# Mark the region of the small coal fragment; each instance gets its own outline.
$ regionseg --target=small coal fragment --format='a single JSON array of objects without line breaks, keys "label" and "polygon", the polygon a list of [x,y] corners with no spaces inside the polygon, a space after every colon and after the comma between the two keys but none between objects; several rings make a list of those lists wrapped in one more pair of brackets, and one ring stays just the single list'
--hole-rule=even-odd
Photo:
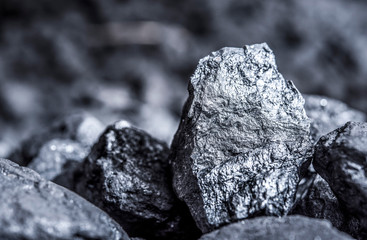
[{"label": "small coal fragment", "polygon": [[367,225],[367,168],[367,123],[353,122],[348,122],[343,126],[320,138],[315,148],[314,159],[313,165],[315,169],[328,183],[335,195],[339,200],[340,204],[347,209],[351,215],[361,218],[363,227],[365,230]]},{"label": "small coal fragment", "polygon": [[202,236],[199,240],[238,240],[242,239],[251,240],[264,240],[273,239],[292,240],[296,239],[309,240],[327,240],[331,239],[346,240],[354,239],[344,233],[340,232],[331,225],[328,221],[309,218],[301,216],[288,216],[283,218],[271,217],[260,217],[253,219],[244,220],[237,223],[230,224],[212,232]]},{"label": "small coal fragment", "polygon": [[82,170],[76,180],[76,191],[83,196],[107,212],[133,237],[140,237],[148,239],[196,239],[200,233],[185,206],[176,199],[173,192],[168,159],[168,148],[166,144],[155,139],[146,133],[131,126],[126,121],[120,121],[108,127],[94,146],[90,154],[83,163]]},{"label": "small coal fragment", "polygon": [[98,139],[99,135],[103,132],[104,128],[103,124],[97,119],[90,115],[85,113],[71,115],[59,121],[54,123],[51,127],[43,132],[36,134],[23,142],[20,150],[14,153],[10,156],[12,160],[21,165],[26,166],[34,159],[38,156],[42,147],[51,140],[56,139],[67,139],[75,141],[79,143],[88,150]]},{"label": "small coal fragment", "polygon": [[304,100],[291,81],[286,81],[278,71],[272,51],[266,44],[257,44],[240,48],[224,48],[200,60],[198,67],[189,84],[189,97],[184,108],[181,123],[174,139],[170,158],[173,164],[173,175],[174,188],[180,199],[186,202],[198,226],[203,232],[207,232],[224,224],[246,218],[261,215],[284,216],[293,206],[300,175],[300,168],[307,164],[312,152],[312,144],[309,137],[310,123],[303,107]]},{"label": "small coal fragment", "polygon": [[321,96],[311,95],[304,95],[305,101],[305,109],[308,116],[311,120],[311,133],[312,139],[316,142],[322,136],[328,133],[333,130],[342,126],[348,121],[365,122],[367,119],[366,115],[362,112],[351,108],[342,102],[337,100]]},{"label": "small coal fragment", "polygon": [[57,239],[61,240],[68,239],[85,239],[128,240],[129,238],[121,227],[105,213],[87,201],[75,194],[40,177],[40,175],[30,169],[18,165],[8,160],[0,159],[0,235],[0,239],[9,240],[21,239],[24,240]]},{"label": "small coal fragment", "polygon": [[294,210],[290,214],[303,215],[313,218],[325,219],[331,222],[333,226],[342,231],[345,232],[358,239],[363,239],[361,235],[361,228],[360,223],[358,219],[354,217],[349,215],[339,203],[338,199],[337,199],[326,181],[317,174],[316,177],[308,191],[306,196],[298,203]]}]

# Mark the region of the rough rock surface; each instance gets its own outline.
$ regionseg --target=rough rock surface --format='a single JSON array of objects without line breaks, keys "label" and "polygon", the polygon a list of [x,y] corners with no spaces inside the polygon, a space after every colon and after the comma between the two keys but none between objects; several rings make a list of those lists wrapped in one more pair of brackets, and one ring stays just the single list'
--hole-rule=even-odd
[{"label": "rough rock surface", "polygon": [[0,239],[7,240],[21,239],[26,240],[53,239],[73,239],[77,240],[86,239],[97,239],[116,240],[129,239],[120,226],[105,213],[87,201],[73,193],[42,178],[34,171],[20,166],[8,160],[0,159],[0,235]]},{"label": "rough rock surface", "polygon": [[353,215],[366,219],[367,217],[367,157],[367,123],[349,122],[343,126],[320,138],[315,148],[314,161],[313,165],[316,171],[326,180],[340,202]]},{"label": "rough rock surface", "polygon": [[[146,133],[130,126],[126,121],[120,121],[108,127],[84,162],[76,187],[77,192],[103,209],[119,222],[132,237],[142,237],[148,239],[188,239],[197,237],[198,231],[185,205],[181,206],[175,198],[171,184],[168,157],[168,148],[166,144],[153,138]],[[187,220],[184,220],[182,214],[186,214]]]},{"label": "rough rock surface", "polygon": [[309,138],[309,120],[303,107],[304,100],[291,81],[286,81],[278,71],[273,53],[266,44],[257,44],[240,48],[224,48],[200,60],[198,67],[189,84],[189,97],[184,108],[181,123],[172,144],[172,152],[170,158],[173,164],[173,180],[176,193],[188,206],[198,226],[205,233],[223,224],[241,219],[258,215],[270,215],[283,216],[292,208],[298,184],[300,167],[307,161],[311,154],[311,142]]},{"label": "rough rock surface", "polygon": [[[20,149],[12,154],[11,159],[21,165],[27,166],[31,162],[40,154],[40,150],[44,147],[45,143],[47,145],[50,140],[57,139],[67,139],[75,141],[88,150],[98,139],[99,135],[103,132],[104,128],[103,124],[99,120],[88,114],[84,113],[74,114],[66,117],[54,123],[50,128],[31,137],[24,141]],[[59,168],[59,166],[55,166],[55,168]],[[62,148],[62,145],[57,147]]]},{"label": "rough rock surface", "polygon": [[308,116],[311,120],[311,136],[315,142],[322,136],[342,126],[349,121],[363,122],[367,120],[366,116],[364,113],[349,107],[344,103],[340,101],[333,99],[321,96],[311,95],[303,95],[305,99],[305,109]]},{"label": "rough rock surface", "polygon": [[220,229],[207,234],[201,237],[200,240],[264,240],[273,239],[292,240],[296,239],[309,240],[327,240],[331,239],[346,240],[353,239],[345,233],[340,232],[331,225],[328,221],[309,218],[301,216],[289,216],[281,218],[271,217],[259,217],[254,219],[244,220],[240,222],[231,224]]}]

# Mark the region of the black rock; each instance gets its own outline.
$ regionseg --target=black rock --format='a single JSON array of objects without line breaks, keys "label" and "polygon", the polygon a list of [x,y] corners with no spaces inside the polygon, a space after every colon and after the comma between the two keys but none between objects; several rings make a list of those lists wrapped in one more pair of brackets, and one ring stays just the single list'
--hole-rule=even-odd
[{"label": "black rock", "polygon": [[343,127],[339,128],[320,138],[315,148],[314,160],[313,164],[315,169],[328,183],[335,195],[339,200],[340,204],[347,209],[350,214],[360,218],[362,222],[362,227],[366,230],[367,208],[367,133],[367,123],[347,122]]},{"label": "black rock", "polygon": [[278,71],[273,53],[265,43],[241,48],[224,48],[202,59],[189,85],[189,97],[184,108],[181,123],[172,145],[172,152],[170,158],[173,164],[173,180],[176,193],[188,205],[197,225],[203,232],[207,232],[223,224],[258,215],[285,215],[293,206],[299,180],[299,169],[309,162],[312,144],[309,138],[309,120],[303,107],[304,100],[291,81],[286,81]]},{"label": "black rock", "polygon": [[84,199],[62,187],[47,181],[34,171],[16,164],[8,160],[0,159],[0,189],[1,193],[0,198],[0,239],[5,240],[15,240],[19,239],[26,240],[55,239],[85,239],[128,240],[129,238],[121,227],[105,213]]},{"label": "black rock", "polygon": [[133,237],[142,237],[148,239],[191,239],[197,237],[199,233],[187,209],[178,202],[174,195],[170,175],[168,157],[168,148],[166,144],[155,139],[144,132],[132,127],[126,121],[120,121],[108,127],[84,162],[75,188],[77,192],[110,214]]},{"label": "black rock", "polygon": [[363,122],[367,120],[366,116],[364,113],[349,107],[344,103],[340,101],[333,99],[321,96],[309,95],[304,95],[305,101],[305,109],[308,116],[312,121],[311,124],[311,136],[315,142],[322,136],[337,128],[343,126],[346,122],[351,121]]},{"label": "black rock", "polygon": [[244,239],[249,240],[265,240],[272,239],[291,240],[295,239],[310,240],[324,240],[335,239],[342,240],[353,239],[345,233],[340,232],[331,225],[328,221],[309,218],[301,216],[288,216],[283,218],[269,217],[257,217],[259,218],[245,220],[235,223],[229,225],[202,236],[199,240],[240,240]]},{"label": "black rock", "polygon": [[352,236],[358,239],[363,239],[363,235],[361,235],[361,231],[362,231],[359,219],[356,218],[348,214],[345,210],[343,206],[341,206],[338,200],[330,188],[327,182],[317,174],[314,180],[305,197],[303,197],[296,207],[292,210],[291,214],[302,215],[314,218],[324,219],[330,221],[333,226],[342,231],[346,232]]}]

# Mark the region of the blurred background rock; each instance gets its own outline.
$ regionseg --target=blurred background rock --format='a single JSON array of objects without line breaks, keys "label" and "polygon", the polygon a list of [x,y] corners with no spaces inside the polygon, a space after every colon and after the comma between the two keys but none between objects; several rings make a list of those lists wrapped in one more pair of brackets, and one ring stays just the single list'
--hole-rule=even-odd
[{"label": "blurred background rock", "polygon": [[187,83],[200,58],[224,46],[240,47],[246,44],[265,42],[274,50],[280,71],[286,79],[291,79],[302,93],[325,95],[345,102],[355,108],[367,112],[367,7],[367,1],[327,0],[311,0],[307,1],[285,0],[281,1],[189,0],[183,1],[161,0],[152,1],[144,0],[37,0],[0,0],[0,156],[6,156],[20,141],[36,131],[46,128],[54,119],[79,111],[88,111],[107,124],[120,119],[126,119],[160,139],[170,142],[177,128],[182,106],[186,97]]}]

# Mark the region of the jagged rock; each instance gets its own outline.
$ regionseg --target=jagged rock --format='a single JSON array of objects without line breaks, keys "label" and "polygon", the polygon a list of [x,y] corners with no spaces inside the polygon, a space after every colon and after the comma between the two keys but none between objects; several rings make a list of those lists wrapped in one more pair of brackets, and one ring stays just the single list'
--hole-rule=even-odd
[{"label": "jagged rock", "polygon": [[330,187],[335,194],[339,201],[348,211],[352,215],[362,219],[362,227],[366,230],[367,208],[367,179],[366,175],[367,163],[367,123],[349,122],[343,126],[320,138],[315,148],[314,160],[313,164],[315,169],[328,183]]},{"label": "jagged rock", "polygon": [[105,213],[87,201],[75,194],[42,178],[34,171],[4,159],[0,159],[0,188],[1,192],[0,199],[0,238],[4,240],[13,240],[17,239],[28,240],[51,239],[85,239],[128,240],[129,238],[121,227]]},{"label": "jagged rock", "polygon": [[307,193],[292,211],[292,214],[296,214],[303,215],[313,218],[325,219],[331,222],[333,226],[342,231],[346,232],[352,236],[356,238],[360,239],[361,228],[359,220],[347,214],[343,207],[340,205],[338,200],[330,188],[327,182],[317,174],[315,179],[312,184]]},{"label": "jagged rock", "polygon": [[66,139],[63,140],[59,139],[54,139],[44,144],[39,151],[39,153],[27,166],[40,174],[44,179],[51,180],[58,184],[71,189],[74,181],[73,178],[74,171],[79,167],[79,165],[87,156],[89,152],[89,148],[87,148],[78,142]]},{"label": "jagged rock", "polygon": [[103,124],[97,119],[90,115],[85,113],[79,114],[74,114],[64,118],[56,122],[48,129],[43,132],[38,133],[24,141],[21,146],[20,150],[14,153],[10,156],[12,160],[21,165],[26,166],[36,158],[40,153],[40,149],[51,140],[56,139],[67,139],[75,141],[81,144],[84,148],[89,149],[98,139],[99,135],[103,132],[104,128]]},{"label": "jagged rock", "polygon": [[224,48],[200,60],[198,67],[189,84],[189,97],[184,108],[181,123],[174,139],[170,158],[173,164],[173,181],[175,190],[180,199],[186,202],[198,226],[204,233],[223,224],[258,215],[285,215],[293,207],[301,166],[306,163],[311,154],[311,142],[309,138],[309,121],[303,108],[304,100],[291,81],[286,81],[278,71],[273,53],[265,43],[239,48]]},{"label": "jagged rock", "polygon": [[199,232],[191,218],[188,210],[178,202],[174,195],[169,171],[168,150],[166,144],[155,139],[146,133],[131,126],[126,121],[120,121],[108,127],[83,163],[82,170],[77,180],[76,191],[89,200],[109,213],[133,237],[141,237],[149,239],[178,239],[195,238]]},{"label": "jagged rock", "polygon": [[351,121],[363,122],[367,120],[366,116],[364,113],[349,107],[344,103],[340,101],[333,99],[321,96],[311,95],[304,95],[305,101],[305,109],[308,116],[312,121],[311,124],[311,136],[315,142],[322,136],[337,128],[343,126],[346,122]]},{"label": "jagged rock", "polygon": [[269,217],[260,217],[253,219],[244,220],[237,223],[234,223],[216,230],[201,237],[200,240],[240,240],[244,239],[249,240],[263,240],[274,239],[291,240],[295,239],[310,240],[321,240],[338,239],[340,240],[353,239],[345,233],[340,232],[331,225],[328,221],[309,218],[301,216],[288,216],[283,218]]}]

